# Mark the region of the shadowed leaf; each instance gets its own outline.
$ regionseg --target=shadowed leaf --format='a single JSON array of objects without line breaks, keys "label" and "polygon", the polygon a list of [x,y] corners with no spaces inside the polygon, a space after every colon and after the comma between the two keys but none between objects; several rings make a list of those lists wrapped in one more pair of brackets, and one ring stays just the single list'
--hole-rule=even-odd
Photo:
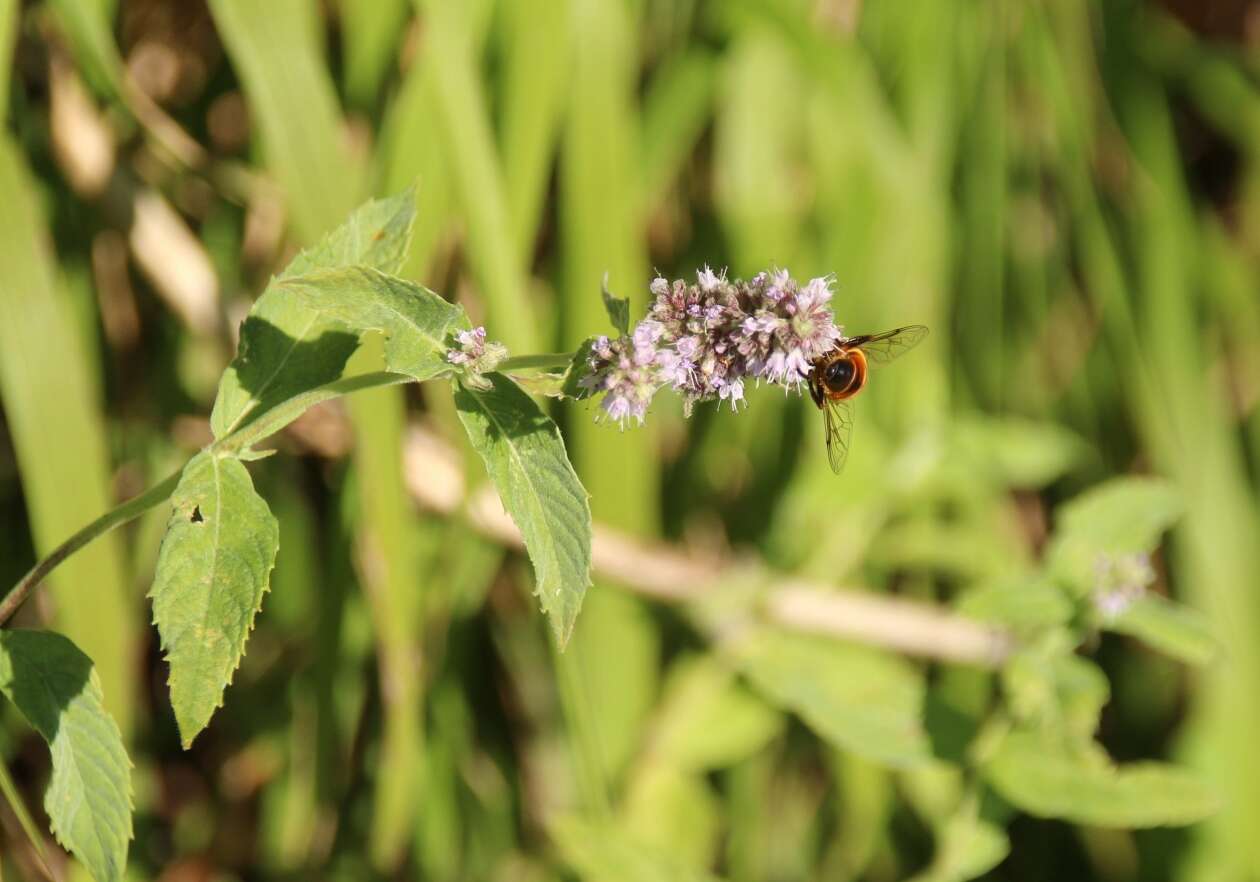
[{"label": "shadowed leaf", "polygon": [[220,438],[278,404],[308,390],[337,380],[358,344],[357,337],[331,315],[298,299],[280,283],[286,279],[317,270],[356,265],[370,266],[385,272],[396,272],[405,258],[415,211],[413,191],[409,189],[394,197],[368,202],[353,213],[347,221],[312,247],[299,254],[259,297],[242,326],[237,355],[223,375],[210,421],[215,437]]},{"label": "shadowed leaf", "polygon": [[67,638],[52,632],[17,630],[0,631],[0,689],[50,745],[53,771],[44,801],[54,835],[84,864],[98,882],[121,880],[127,863],[128,844],[132,836],[130,764],[116,722],[103,710],[101,689],[90,659]]},{"label": "shadowed leaf", "polygon": [[387,370],[408,375],[419,381],[454,372],[454,367],[445,359],[453,332],[470,327],[461,307],[449,303],[423,286],[364,267],[320,271],[283,281],[282,289],[310,309],[335,319],[358,334],[375,330],[386,335],[384,355]]}]

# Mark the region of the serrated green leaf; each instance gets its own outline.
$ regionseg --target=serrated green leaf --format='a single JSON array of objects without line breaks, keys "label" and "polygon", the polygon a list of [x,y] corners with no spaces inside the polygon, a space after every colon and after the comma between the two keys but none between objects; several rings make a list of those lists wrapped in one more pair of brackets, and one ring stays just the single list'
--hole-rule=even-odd
[{"label": "serrated green leaf", "polygon": [[616,298],[607,288],[607,274],[601,285],[601,294],[604,306],[613,327],[622,335],[629,335],[630,319],[630,302],[628,298]]},{"label": "serrated green leaf", "polygon": [[923,726],[924,685],[919,671],[902,659],[867,648],[811,636],[797,635],[766,628],[749,633],[731,646],[736,662],[757,688],[771,700],[798,714],[811,728],[834,745],[891,766],[907,767],[930,757],[929,741]]},{"label": "serrated green leaf", "polygon": [[956,608],[963,615],[982,621],[1006,625],[1019,630],[1030,630],[1057,626],[1069,622],[1073,613],[1073,604],[1060,588],[1049,580],[1039,577],[1002,580],[984,585],[967,592],[957,601]]},{"label": "serrated green leaf", "polygon": [[567,643],[590,581],[591,519],[588,496],[569,461],[557,427],[522,390],[501,374],[486,374],[493,387],[485,392],[457,385],[454,403],[473,447],[481,457],[505,507],[520,530],[535,571],[536,589],[560,645]]},{"label": "serrated green leaf", "polygon": [[1220,806],[1217,798],[1198,777],[1185,769],[1157,762],[1140,762],[1117,767],[1097,755],[1069,755],[1048,738],[1028,732],[1016,732],[1007,736],[986,768],[986,777],[1001,797],[1033,815],[1098,826],[1135,828],[1188,825],[1214,814]]},{"label": "serrated green leaf", "polygon": [[668,679],[650,744],[653,756],[676,768],[697,771],[729,766],[757,752],[782,729],[783,717],[736,683],[731,670],[710,656],[700,656],[676,662]]},{"label": "serrated green leaf", "polygon": [[386,335],[384,355],[387,369],[421,380],[452,373],[455,368],[445,359],[454,331],[470,327],[463,310],[420,285],[394,277],[368,267],[352,267],[343,269],[323,270],[284,280],[279,286],[308,308],[334,319],[358,334],[376,329]]},{"label": "serrated green leaf", "polygon": [[128,844],[132,836],[130,764],[116,723],[103,709],[101,689],[90,659],[67,638],[52,632],[17,630],[0,630],[0,689],[49,744],[52,760],[52,774],[44,801],[54,834],[87,868],[97,882],[120,880],[126,867]]},{"label": "serrated green leaf", "polygon": [[1132,636],[1158,651],[1191,664],[1205,664],[1217,656],[1220,646],[1212,631],[1206,618],[1196,610],[1153,595],[1145,595],[1134,600],[1115,618],[1103,624],[1105,629]]},{"label": "serrated green leaf", "polygon": [[224,373],[210,420],[215,438],[221,438],[278,404],[311,389],[338,380],[357,344],[357,337],[335,319],[301,302],[280,284],[283,280],[317,270],[358,265],[369,266],[384,272],[397,272],[405,258],[415,213],[414,192],[411,188],[396,196],[368,202],[352,213],[347,221],[310,248],[300,253],[259,297],[242,326],[237,356]]},{"label": "serrated green leaf", "polygon": [[551,825],[550,831],[564,858],[580,876],[586,879],[600,879],[609,882],[716,882],[715,877],[687,866],[672,855],[663,853],[643,843],[620,827],[609,823],[595,823],[570,816],[560,818]]},{"label": "serrated green leaf", "polygon": [[170,669],[169,684],[171,700],[184,747],[188,747],[222,704],[224,690],[231,681],[268,584],[278,546],[278,525],[263,499],[255,492],[248,471],[238,459],[204,452],[189,461],[171,498],[172,509],[160,550],[151,593],[154,617]]}]

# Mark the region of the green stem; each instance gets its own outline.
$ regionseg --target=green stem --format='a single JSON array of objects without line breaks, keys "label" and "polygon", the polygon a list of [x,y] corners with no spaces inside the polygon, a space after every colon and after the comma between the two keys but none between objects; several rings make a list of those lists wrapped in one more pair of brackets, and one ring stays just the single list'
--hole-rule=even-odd
[{"label": "green stem", "polygon": [[[150,489],[106,513],[77,532],[38,562],[0,601],[0,627],[10,618],[39,584],[68,557],[100,536],[119,526],[129,522],[167,499],[177,486],[182,473],[181,469]],[[385,372],[376,372],[342,379],[303,393],[267,411],[213,444],[211,449],[222,455],[236,455],[284,427],[311,406],[325,400],[365,389],[407,382],[413,379],[405,375]]]},{"label": "green stem", "polygon": [[575,353],[549,353],[543,354],[510,357],[499,363],[496,369],[501,372],[507,372],[515,370],[567,368],[573,360]]},{"label": "green stem", "polygon": [[175,472],[159,484],[108,512],[78,531],[35,565],[8,593],[0,603],[0,625],[4,624],[16,611],[39,583],[45,578],[63,561],[98,537],[127,522],[167,499],[177,486],[182,470]]},{"label": "green stem", "polygon": [[414,379],[408,375],[381,371],[363,374],[341,379],[297,395],[259,414],[257,418],[236,428],[229,434],[215,442],[212,447],[217,453],[234,455],[274,434],[316,404],[340,396],[367,389],[410,382]]}]

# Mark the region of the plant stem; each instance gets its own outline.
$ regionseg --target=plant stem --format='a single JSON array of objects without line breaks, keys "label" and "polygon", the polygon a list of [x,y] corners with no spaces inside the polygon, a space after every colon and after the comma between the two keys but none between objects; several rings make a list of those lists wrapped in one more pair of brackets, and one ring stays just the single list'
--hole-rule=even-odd
[{"label": "plant stem", "polygon": [[263,412],[255,419],[240,426],[224,437],[214,442],[212,448],[220,454],[235,455],[274,434],[316,404],[337,397],[358,391],[415,381],[412,377],[402,374],[380,371],[346,377],[299,394]]},{"label": "plant stem", "polygon": [[0,603],[0,625],[4,624],[16,611],[31,593],[59,564],[93,540],[115,528],[132,520],[169,497],[177,485],[182,469],[140,495],[106,513],[77,532],[37,563],[8,593]]},{"label": "plant stem", "polygon": [[[175,489],[182,473],[182,468],[157,485],[101,516],[77,532],[37,563],[0,601],[0,626],[7,622],[32,592],[55,568],[77,551],[105,533],[132,520],[167,499]],[[315,403],[352,392],[411,381],[409,376],[386,372],[376,372],[345,378],[316,388],[276,406],[213,444],[211,449],[222,455],[236,455],[282,428]]]},{"label": "plant stem", "polygon": [[538,369],[567,368],[573,360],[575,353],[547,353],[543,354],[510,357],[499,363],[497,370],[501,372],[506,372],[515,370]]}]

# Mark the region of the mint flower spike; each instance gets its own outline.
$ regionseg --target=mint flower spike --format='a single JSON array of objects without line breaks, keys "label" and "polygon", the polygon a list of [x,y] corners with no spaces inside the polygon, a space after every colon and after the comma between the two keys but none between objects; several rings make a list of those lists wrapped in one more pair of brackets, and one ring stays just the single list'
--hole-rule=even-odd
[{"label": "mint flower spike", "polygon": [[466,383],[473,388],[484,391],[490,389],[493,385],[482,375],[495,370],[508,356],[508,350],[500,343],[486,340],[486,331],[482,325],[470,330],[460,331],[456,336],[457,345],[447,349],[446,360],[450,363],[463,368],[463,377]]},{"label": "mint flower spike", "polygon": [[759,273],[749,280],[728,280],[725,270],[715,272],[707,266],[698,271],[695,284],[657,276],[649,286],[654,299],[646,316],[627,337],[597,339],[588,361],[589,373],[581,385],[604,396],[601,405],[605,417],[623,425],[632,418],[641,423],[655,391],[667,385],[682,395],[688,416],[697,401],[727,401],[735,411],[744,400],[745,381],[767,381],[799,393],[814,361],[830,351],[843,335],[830,310],[831,278],[822,276],[800,286],[785,269]]},{"label": "mint flower spike", "polygon": [[601,405],[605,418],[618,423],[623,429],[627,420],[636,419],[639,424],[643,423],[648,405],[662,383],[660,358],[662,353],[655,347],[661,331],[656,323],[644,320],[636,327],[632,335],[612,340],[606,336],[600,336],[594,341],[588,361],[590,372],[579,382],[582,387],[604,395]]}]

